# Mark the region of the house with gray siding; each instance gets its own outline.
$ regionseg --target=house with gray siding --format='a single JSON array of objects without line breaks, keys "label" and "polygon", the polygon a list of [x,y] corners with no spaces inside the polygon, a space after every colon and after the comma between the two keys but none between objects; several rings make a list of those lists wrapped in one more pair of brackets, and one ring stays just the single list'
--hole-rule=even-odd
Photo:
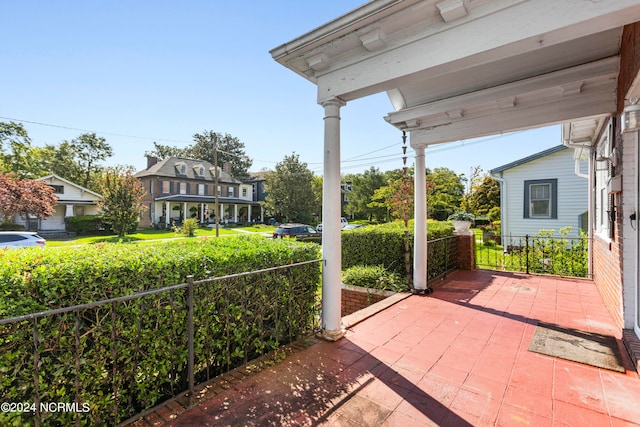
[{"label": "house with gray siding", "polygon": [[523,158],[491,170],[490,175],[501,183],[501,225],[503,242],[518,239],[522,236],[539,234],[541,230],[553,230],[553,236],[560,236],[560,229],[571,227],[567,237],[579,237],[581,230],[588,231],[588,175],[585,169],[583,174],[580,170],[587,165],[574,157],[574,150],[563,145],[559,145]]}]

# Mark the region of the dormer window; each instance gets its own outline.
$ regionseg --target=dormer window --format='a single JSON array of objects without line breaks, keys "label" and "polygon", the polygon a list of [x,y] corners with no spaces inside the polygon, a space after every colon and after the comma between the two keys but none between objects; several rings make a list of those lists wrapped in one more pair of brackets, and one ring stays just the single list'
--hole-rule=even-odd
[{"label": "dormer window", "polygon": [[194,171],[196,175],[197,176],[203,178],[205,173],[205,169],[203,165],[201,164],[194,166]]},{"label": "dormer window", "polygon": [[177,174],[186,176],[187,174],[187,165],[183,162],[177,162],[175,166]]}]

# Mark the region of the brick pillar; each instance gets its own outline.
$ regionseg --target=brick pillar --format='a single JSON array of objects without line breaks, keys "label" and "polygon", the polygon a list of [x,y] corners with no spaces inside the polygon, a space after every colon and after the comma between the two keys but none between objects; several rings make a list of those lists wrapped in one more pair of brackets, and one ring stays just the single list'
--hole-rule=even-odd
[{"label": "brick pillar", "polygon": [[475,233],[471,231],[465,231],[459,232],[457,231],[453,234],[457,236],[458,262],[458,268],[462,270],[475,270]]}]

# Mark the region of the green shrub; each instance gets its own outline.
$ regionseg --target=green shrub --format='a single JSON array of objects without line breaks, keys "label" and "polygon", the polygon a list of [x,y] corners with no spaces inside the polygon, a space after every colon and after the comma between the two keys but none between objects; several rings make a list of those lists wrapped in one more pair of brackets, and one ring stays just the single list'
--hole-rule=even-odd
[{"label": "green shrub", "polygon": [[0,224],[0,231],[21,231],[25,230],[25,229],[24,225],[14,223],[10,222],[3,222],[1,223]]},{"label": "green shrub", "polygon": [[342,282],[348,285],[399,292],[408,290],[406,280],[397,273],[389,272],[384,266],[380,265],[375,266],[369,265],[359,265],[346,269],[342,274]]},{"label": "green shrub", "polygon": [[[39,340],[39,397],[44,402],[72,402],[76,399],[91,404],[91,414],[80,414],[81,425],[108,425],[117,424],[187,388],[187,322],[186,287],[124,302],[114,303],[44,318],[0,326],[0,387],[5,401],[24,402],[34,399],[33,325],[37,323]],[[185,282],[187,274],[198,280],[318,259],[318,247],[286,239],[268,240],[252,236],[234,236],[221,239],[197,239],[139,244],[103,244],[42,250],[0,251],[0,317],[4,318],[111,298]],[[197,282],[194,288],[195,364],[196,378],[201,381],[215,376],[310,331],[320,273],[319,262],[295,268],[221,280]],[[25,425],[33,422],[33,413],[0,413],[0,425]],[[43,413],[42,425],[74,425],[74,413]],[[80,357],[80,367],[76,369],[76,357]],[[81,388],[75,391],[76,378]]]},{"label": "green shrub", "polygon": [[172,227],[175,232],[190,237],[194,237],[195,233],[198,228],[198,220],[194,218],[190,218],[185,220],[181,226],[177,226],[175,225]]},{"label": "green shrub", "polygon": [[105,232],[101,216],[97,215],[86,215],[82,216],[67,217],[66,221],[66,230],[70,232],[75,232],[79,235],[101,234],[100,233]]},{"label": "green shrub", "polygon": [[[409,232],[406,238],[404,233],[405,229],[403,221],[397,221],[376,226],[369,226],[355,229],[349,232],[342,233],[342,268],[346,269],[358,265],[383,265],[387,270],[402,275],[406,275],[405,258],[405,244],[408,240],[412,254],[413,240],[413,219],[409,224]],[[452,235],[454,228],[450,223],[430,220],[427,223],[427,240],[432,240]]]}]

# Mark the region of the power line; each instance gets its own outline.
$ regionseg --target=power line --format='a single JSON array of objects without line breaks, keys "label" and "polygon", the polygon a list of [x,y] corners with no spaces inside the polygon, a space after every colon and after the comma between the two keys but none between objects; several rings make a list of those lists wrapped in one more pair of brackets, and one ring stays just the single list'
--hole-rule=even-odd
[{"label": "power line", "polygon": [[168,142],[191,143],[192,141],[177,140],[169,139],[155,138],[122,134],[110,132],[97,131],[84,129],[52,124],[33,121],[4,117],[0,117],[0,119],[15,121],[38,125],[63,129],[92,133],[131,138],[147,140],[159,141]]}]

